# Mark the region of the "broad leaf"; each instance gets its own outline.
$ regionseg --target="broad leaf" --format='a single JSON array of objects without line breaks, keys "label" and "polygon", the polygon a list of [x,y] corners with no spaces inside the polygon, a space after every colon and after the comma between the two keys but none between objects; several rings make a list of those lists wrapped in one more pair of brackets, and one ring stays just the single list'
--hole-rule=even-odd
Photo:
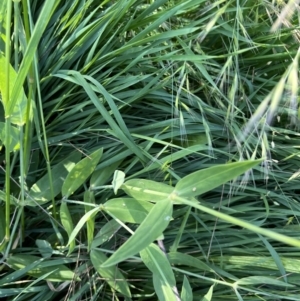
[{"label": "broad leaf", "polygon": [[172,287],[176,285],[176,282],[174,274],[172,268],[168,259],[162,250],[156,245],[152,243],[145,249],[140,252],[141,259],[150,271],[160,277],[167,284]]},{"label": "broad leaf", "polygon": [[7,263],[15,270],[23,269],[35,262],[37,263],[32,270],[28,271],[27,274],[33,277],[38,278],[43,275],[50,272],[52,273],[46,279],[53,282],[72,281],[81,279],[75,275],[71,270],[64,265],[59,263],[62,260],[49,260],[47,261],[35,256],[23,254],[19,254],[11,256],[7,259]]},{"label": "broad leaf", "polygon": [[92,173],[97,165],[102,155],[103,151],[102,147],[96,151],[83,159],[75,165],[75,167],[71,170],[63,184],[62,189],[62,196],[67,197],[75,192],[87,179]]},{"label": "broad leaf", "polygon": [[110,220],[104,225],[95,237],[92,243],[92,248],[95,248],[101,245],[107,241],[121,228],[120,224],[116,221],[114,220]]},{"label": "broad leaf", "polygon": [[33,60],[36,54],[36,50],[46,27],[50,19],[56,5],[58,5],[58,1],[52,0],[47,0],[47,3],[45,3],[40,12],[31,35],[24,54],[14,84],[12,88],[10,100],[8,104],[6,104],[6,110],[5,112],[6,116],[13,116],[16,109],[20,110],[19,99],[19,95],[22,91],[22,87],[27,76]]},{"label": "broad leaf", "polygon": [[[91,247],[94,236],[95,217],[93,216],[92,216],[88,218],[86,222],[87,230],[88,249],[89,251],[91,248]],[[95,204],[95,202],[94,193],[91,191],[85,191],[84,196],[84,202],[88,204]],[[91,207],[87,205],[85,207],[85,213],[88,213]]]},{"label": "broad leaf", "polygon": [[90,253],[90,258],[92,263],[94,267],[101,277],[104,280],[114,289],[119,292],[123,294],[124,296],[131,297],[131,293],[127,282],[125,278],[118,268],[114,265],[109,267],[104,268],[101,266],[107,259],[106,255],[102,252],[98,250],[92,250]]},{"label": "broad leaf", "polygon": [[146,218],[137,229],[133,235],[103,264],[103,267],[107,267],[118,263],[130,257],[144,249],[148,246],[161,235],[168,225],[170,220],[172,216],[172,203],[167,199],[159,202],[152,208],[150,212]]},{"label": "broad leaf", "polygon": [[134,198],[138,200],[146,201],[151,202],[155,202],[159,201],[164,200],[173,192],[174,188],[168,185],[161,183],[149,180],[143,179],[133,179],[128,181],[127,181],[123,184],[121,188],[123,189],[125,193]]},{"label": "broad leaf", "polygon": [[234,179],[248,170],[253,167],[262,162],[262,160],[256,160],[254,161],[248,161],[232,163],[222,165],[218,165],[192,173],[178,181],[177,186],[176,184],[174,192],[177,196],[186,197],[193,197],[202,194],[230,181],[230,180]]},{"label": "broad leaf", "polygon": [[[51,172],[52,176],[53,190],[54,197],[60,193],[62,186],[68,174],[74,167],[76,162],[80,159],[81,155],[79,152],[73,152],[70,156],[63,160],[52,168]],[[41,204],[51,200],[51,191],[49,183],[49,175],[45,174],[42,178],[37,181],[31,188],[29,192],[29,195],[25,203],[27,205],[32,206],[36,206],[35,202]]]},{"label": "broad leaf", "polygon": [[165,283],[163,279],[158,276],[159,275],[154,274],[153,277],[153,283],[156,294],[159,300],[160,301],[178,301],[178,297],[177,299],[175,293],[173,290],[170,286]]},{"label": "broad leaf", "polygon": [[139,224],[143,222],[143,221],[151,210],[154,205],[148,202],[134,199],[130,198],[115,198],[117,199],[112,199],[108,201],[104,204],[103,209],[109,214],[117,218],[123,222],[135,223]]}]

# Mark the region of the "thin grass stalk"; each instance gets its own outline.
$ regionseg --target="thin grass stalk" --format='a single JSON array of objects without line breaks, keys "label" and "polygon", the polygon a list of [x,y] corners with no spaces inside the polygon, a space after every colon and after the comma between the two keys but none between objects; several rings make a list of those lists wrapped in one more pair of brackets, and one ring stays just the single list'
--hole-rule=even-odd
[{"label": "thin grass stalk", "polygon": [[[10,130],[11,125],[10,122],[10,116],[6,116],[5,123],[5,148],[6,146],[5,153],[6,168],[5,177],[5,191],[6,195],[5,202],[6,200],[5,209],[5,235],[4,244],[10,240]],[[4,96],[8,98],[3,101],[8,103],[10,97],[9,93],[10,67],[10,58],[11,48],[10,44],[11,30],[10,23],[11,25],[12,5],[12,1],[7,1],[6,25],[6,40],[5,44],[6,64],[5,68],[6,76],[6,96]]]},{"label": "thin grass stalk", "polygon": [[[55,220],[57,221],[56,207],[53,188],[53,182],[51,169],[50,158],[48,147],[47,132],[46,133],[45,122],[43,112],[43,107],[41,93],[39,84],[37,87],[37,94],[39,109],[39,114],[41,119],[41,123],[44,140],[43,138],[44,144],[43,144],[39,136],[38,138],[39,142],[44,155],[46,160],[47,170],[49,177],[49,184],[51,193],[52,207],[52,213]],[[29,74],[30,88],[33,88],[34,79],[39,82],[38,68],[36,60],[36,56],[34,56],[29,71],[32,70],[32,74]],[[31,142],[28,139],[30,135],[29,126],[28,124],[25,139],[27,139],[27,143]],[[28,103],[27,112],[28,116],[30,113],[29,107],[31,102],[31,98],[28,98]],[[34,26],[29,19],[29,23],[32,31]],[[54,10],[57,4],[53,4],[52,14]],[[28,8],[26,3],[26,9],[28,17],[29,15]],[[33,91],[32,89],[30,94],[29,92],[29,96],[33,95]],[[26,154],[28,157],[29,159],[29,154]],[[29,121],[29,118],[26,120]]]},{"label": "thin grass stalk", "polygon": [[[35,80],[33,64],[31,64],[28,74],[28,79],[29,89],[28,96],[27,100],[28,100],[27,104],[26,113],[26,123],[24,141],[24,172],[27,173],[29,163],[31,139],[32,131],[32,124],[30,121],[30,113],[32,108],[31,101],[34,96],[35,86]],[[28,45],[30,38],[30,26],[28,16],[28,4],[26,0],[22,0],[23,16],[23,20],[25,31],[26,41]]]},{"label": "thin grass stalk", "polygon": [[[14,4],[14,53],[15,57],[14,64],[15,64],[14,68],[17,73],[19,64],[18,59],[18,53],[19,53],[18,49],[19,43],[18,45],[19,37],[18,35],[19,21],[20,12],[19,7],[19,3],[15,1]],[[25,178],[26,180],[24,165],[24,161],[23,140],[23,126],[19,126],[20,138],[20,153],[19,151],[20,159],[20,174],[21,196],[21,202],[24,203],[25,197]],[[22,205],[19,209],[21,212],[21,226],[20,230],[21,236],[20,241],[22,242],[23,241],[23,237],[25,237],[25,221],[24,208]],[[10,249],[9,247],[8,250]]]}]

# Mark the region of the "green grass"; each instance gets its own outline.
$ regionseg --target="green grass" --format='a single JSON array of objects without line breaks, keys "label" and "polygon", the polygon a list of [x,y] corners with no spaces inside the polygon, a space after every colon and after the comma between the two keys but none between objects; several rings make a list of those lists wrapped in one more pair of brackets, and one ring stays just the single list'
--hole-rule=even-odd
[{"label": "green grass", "polygon": [[23,1],[0,2],[0,89],[1,95],[0,118],[1,165],[0,172],[0,297],[10,300],[120,300],[213,301],[299,300],[299,211],[299,82],[299,1],[269,1],[253,0],[235,1],[169,0],[69,1]]}]

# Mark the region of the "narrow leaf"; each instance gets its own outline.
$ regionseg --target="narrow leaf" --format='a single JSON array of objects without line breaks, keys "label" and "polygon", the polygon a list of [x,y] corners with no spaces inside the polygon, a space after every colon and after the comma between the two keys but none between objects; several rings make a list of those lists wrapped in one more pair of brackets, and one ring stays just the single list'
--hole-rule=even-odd
[{"label": "narrow leaf", "polygon": [[52,0],[47,0],[43,6],[42,10],[39,14],[39,17],[32,32],[30,40],[28,44],[25,52],[23,56],[23,59],[20,65],[18,74],[12,89],[10,100],[11,100],[7,105],[7,109],[5,113],[7,117],[12,115],[16,107],[19,107],[16,105],[18,102],[18,97],[29,70],[32,62],[36,54],[36,50],[46,27],[54,10],[55,7],[58,3],[58,1]]},{"label": "narrow leaf", "polygon": [[169,261],[164,253],[160,249],[157,245],[153,244],[149,244],[151,245],[139,253],[144,263],[153,274],[153,281],[156,293],[160,301],[169,301],[173,300],[176,301],[176,298],[174,288],[176,287],[176,283],[174,274]]},{"label": "narrow leaf", "polygon": [[[13,126],[11,126],[10,129],[10,143],[9,149],[12,150],[18,150],[20,147],[20,140],[19,142],[20,131],[19,129]],[[1,140],[3,144],[5,144],[6,138],[5,127],[5,123],[1,122],[0,123],[0,140]]]},{"label": "narrow leaf", "polygon": [[144,249],[148,246],[161,235],[168,225],[170,220],[172,216],[172,203],[167,199],[157,203],[151,210],[147,217],[141,224],[132,236],[103,264],[103,267],[107,267],[118,263],[130,257]]},{"label": "narrow leaf", "polygon": [[97,165],[102,155],[103,151],[102,147],[87,157],[83,159],[78,163],[77,163],[74,167],[70,172],[64,182],[62,188],[62,196],[67,197],[75,192],[87,179],[92,173]]},{"label": "narrow leaf", "polygon": [[160,249],[158,246],[152,243],[146,248],[140,252],[141,259],[150,271],[160,277],[165,283],[171,287],[175,286],[176,284],[175,277],[171,266],[169,261],[166,256]]},{"label": "narrow leaf", "polygon": [[232,163],[221,165],[214,166],[206,169],[200,170],[190,174],[178,181],[177,186],[176,184],[174,192],[177,196],[186,197],[193,197],[202,194],[230,181],[230,180],[234,179],[248,170],[263,161],[261,160],[256,160],[254,161],[248,161]]},{"label": "narrow leaf", "polygon": [[[94,236],[95,217],[93,216],[92,216],[88,218],[86,223],[87,227],[87,234],[88,246],[88,250],[90,250]],[[94,193],[91,191],[85,191],[84,196],[84,202],[88,204],[95,204],[95,202]],[[85,213],[88,213],[90,209],[90,206],[85,206]]]},{"label": "narrow leaf", "polygon": [[125,278],[118,268],[114,265],[104,268],[101,266],[107,259],[106,255],[102,252],[98,250],[92,250],[90,254],[90,258],[92,263],[94,267],[102,278],[114,289],[119,292],[123,294],[124,296],[131,297],[131,293],[127,282]]},{"label": "narrow leaf", "polygon": [[47,273],[52,272],[46,279],[53,282],[72,281],[81,279],[78,277],[68,268],[65,265],[57,263],[58,262],[54,260],[46,261],[42,261],[41,258],[35,256],[23,254],[19,254],[11,256],[7,259],[7,263],[15,270],[23,269],[35,262],[37,262],[33,269],[27,272],[30,276],[37,278]]},{"label": "narrow leaf", "polygon": [[68,245],[70,245],[77,235],[81,229],[84,225],[85,224],[86,224],[89,219],[94,217],[101,209],[100,206],[89,211],[81,218],[76,226],[72,232],[69,237]]}]

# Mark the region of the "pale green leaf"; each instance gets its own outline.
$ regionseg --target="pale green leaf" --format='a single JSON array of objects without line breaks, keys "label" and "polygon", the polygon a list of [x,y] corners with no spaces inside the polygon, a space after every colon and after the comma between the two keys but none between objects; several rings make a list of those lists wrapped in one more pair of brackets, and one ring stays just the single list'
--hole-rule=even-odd
[{"label": "pale green leaf", "polygon": [[206,169],[200,170],[190,174],[179,180],[175,188],[174,192],[177,196],[186,197],[193,197],[202,194],[230,181],[230,180],[234,179],[248,170],[253,167],[262,162],[262,160],[257,160],[253,161],[249,161],[230,163],[222,165],[217,165]]},{"label": "pale green leaf", "polygon": [[146,201],[151,202],[156,202],[161,200],[165,200],[172,192],[174,188],[168,185],[161,183],[145,179],[134,179],[126,181],[121,188],[125,193],[134,198],[138,200]]},{"label": "pale green leaf", "polygon": [[212,285],[209,290],[206,294],[201,300],[202,301],[210,301],[212,300],[213,292],[213,288],[214,286]]},{"label": "pale green leaf", "polygon": [[112,199],[106,202],[103,209],[108,213],[122,221],[122,222],[135,223],[139,224],[142,223],[154,205],[148,202],[130,198],[115,198],[117,199]]},{"label": "pale green leaf", "polygon": [[92,263],[94,267],[101,277],[104,280],[114,289],[119,292],[123,294],[124,296],[131,297],[131,293],[127,282],[125,278],[118,268],[114,265],[107,267],[104,268],[101,266],[107,259],[106,255],[102,252],[98,250],[92,250],[90,253],[90,258]]},{"label": "pale green leaf", "polygon": [[122,171],[118,170],[117,169],[114,173],[113,181],[112,182],[114,193],[117,194],[118,190],[122,185],[124,183],[125,177],[125,173]]},{"label": "pale green leaf", "polygon": [[[88,250],[90,250],[94,236],[95,218],[96,217],[92,216],[88,218],[86,222],[87,228],[87,234],[88,246]],[[86,190],[84,194],[84,202],[88,204],[95,204],[94,192]],[[91,207],[87,205],[85,207],[85,213],[88,213]]]},{"label": "pale green leaf", "polygon": [[67,197],[75,192],[87,179],[92,173],[97,165],[102,155],[103,151],[102,147],[96,151],[83,159],[75,165],[66,178],[63,184],[62,189],[62,196]]},{"label": "pale green leaf", "polygon": [[130,257],[144,249],[148,246],[161,235],[168,225],[171,219],[172,215],[172,203],[168,199],[157,202],[148,215],[135,232],[109,259],[103,264],[103,267],[107,267],[118,263],[125,260]]},{"label": "pale green leaf", "polygon": [[157,245],[151,243],[148,247],[140,252],[140,256],[144,263],[153,274],[153,281],[156,293],[160,301],[167,301],[172,300],[176,301],[174,289],[176,286],[176,282],[174,274],[171,266],[166,256],[160,249]]}]

